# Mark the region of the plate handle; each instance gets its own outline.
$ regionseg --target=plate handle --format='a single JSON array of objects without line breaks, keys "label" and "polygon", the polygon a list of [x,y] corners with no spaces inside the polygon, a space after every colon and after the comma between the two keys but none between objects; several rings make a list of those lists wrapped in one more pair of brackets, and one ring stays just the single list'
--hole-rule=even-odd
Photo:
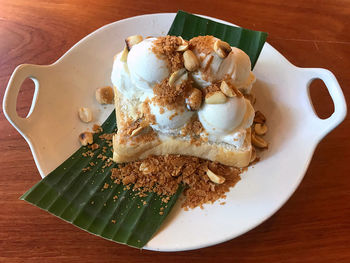
[{"label": "plate handle", "polygon": [[[39,92],[39,83],[38,78],[42,69],[44,66],[35,65],[27,64],[22,64],[17,67],[12,74],[10,78],[9,82],[5,91],[3,102],[3,110],[5,116],[12,125],[23,135],[26,127],[28,126],[28,119],[34,110],[37,99]],[[31,78],[35,84],[35,88],[34,92],[31,106],[29,112],[25,118],[18,116],[16,109],[17,99],[20,88],[23,82],[27,78]]]},{"label": "plate handle", "polygon": [[340,87],[338,82],[333,73],[328,70],[320,68],[300,68],[306,76],[308,80],[307,83],[307,93],[309,101],[312,105],[310,94],[309,87],[312,81],[316,79],[319,79],[323,81],[333,101],[334,107],[334,111],[330,117],[326,119],[321,119],[315,115],[315,120],[318,125],[317,125],[321,130],[324,137],[327,134],[343,121],[345,119],[347,112],[347,107],[345,99],[341,88]]}]

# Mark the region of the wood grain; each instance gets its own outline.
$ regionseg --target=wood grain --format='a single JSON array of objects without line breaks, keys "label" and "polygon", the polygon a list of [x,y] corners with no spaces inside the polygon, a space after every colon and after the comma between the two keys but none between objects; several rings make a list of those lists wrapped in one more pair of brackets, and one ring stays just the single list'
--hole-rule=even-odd
[{"label": "wood grain", "polygon": [[[225,243],[199,250],[175,253],[163,253],[147,251],[140,251],[95,237],[17,199],[40,178],[29,148],[24,140],[8,122],[0,111],[0,262],[183,262],[217,262],[350,262],[350,123],[348,118],[319,144],[303,182],[286,205],[267,221],[247,234]],[[0,79],[1,99],[10,76],[16,66],[23,63],[46,64],[54,62],[82,37],[108,23],[135,15],[162,12],[175,12],[179,9],[220,18],[248,28],[269,32],[269,42],[296,65],[304,67],[323,67],[331,70],[337,77],[346,97],[350,99],[350,23],[350,0],[282,0],[270,1],[248,0],[244,1],[202,0],[185,1],[109,0],[101,1],[83,0],[56,0],[52,1],[0,0]],[[19,112],[23,115],[31,100],[30,88],[26,86],[21,94]],[[326,107],[323,93],[316,89],[312,91],[322,111]]]}]

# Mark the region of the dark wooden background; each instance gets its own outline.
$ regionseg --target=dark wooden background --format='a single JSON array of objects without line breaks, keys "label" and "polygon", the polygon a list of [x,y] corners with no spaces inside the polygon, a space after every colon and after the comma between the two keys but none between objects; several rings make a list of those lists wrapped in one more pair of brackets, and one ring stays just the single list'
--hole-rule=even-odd
[{"label": "dark wooden background", "polygon": [[[78,229],[18,199],[28,189],[40,178],[28,146],[24,140],[6,120],[1,109],[0,121],[0,262],[176,262],[305,262],[350,262],[350,123],[348,118],[319,144],[304,180],[287,204],[271,218],[255,229],[231,241],[204,249],[186,252],[168,253],[141,251],[100,239]],[[137,15],[160,12],[175,12],[179,9],[220,18],[248,28],[269,32],[269,42],[297,66],[327,68],[335,74],[346,96],[350,101],[350,0],[283,0],[271,1],[247,0],[243,1],[217,0],[178,0],[174,1],[158,0],[61,0],[46,1],[26,0],[0,0],[0,90],[1,101],[10,76],[16,66],[23,63],[50,64],[63,55],[70,47],[87,34],[110,22]],[[327,117],[332,111],[332,103],[323,87],[317,83],[311,89],[313,98],[321,116]],[[24,116],[31,101],[31,86],[27,82],[20,93],[18,112]]]}]

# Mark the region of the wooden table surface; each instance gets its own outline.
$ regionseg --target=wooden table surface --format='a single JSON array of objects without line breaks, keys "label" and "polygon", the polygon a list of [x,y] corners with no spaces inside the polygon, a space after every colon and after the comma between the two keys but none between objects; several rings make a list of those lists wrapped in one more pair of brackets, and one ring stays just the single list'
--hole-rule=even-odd
[{"label": "wooden table surface", "polygon": [[[0,118],[0,262],[152,262],[224,262],[228,261],[243,262],[350,262],[350,122],[348,118],[322,141],[317,148],[305,177],[300,186],[290,200],[271,218],[253,230],[231,241],[208,248],[186,252],[168,253],[141,251],[101,239],[80,230],[18,199],[27,190],[40,178],[27,143],[7,121],[1,111]],[[1,101],[10,76],[16,66],[23,63],[50,64],[63,55],[69,48],[86,35],[104,25],[125,18],[148,13],[186,11],[220,18],[251,29],[266,31],[269,35],[268,41],[295,65],[303,67],[320,67],[330,69],[336,76],[346,96],[350,101],[350,0],[293,0],[261,1],[257,0],[241,1],[178,0],[174,1],[148,0],[58,0],[54,1],[0,0],[0,87]],[[311,89],[314,100],[321,116],[327,117],[332,111],[332,103],[324,89],[317,85]],[[24,115],[31,101],[31,85],[24,85],[19,97],[18,114]]]}]

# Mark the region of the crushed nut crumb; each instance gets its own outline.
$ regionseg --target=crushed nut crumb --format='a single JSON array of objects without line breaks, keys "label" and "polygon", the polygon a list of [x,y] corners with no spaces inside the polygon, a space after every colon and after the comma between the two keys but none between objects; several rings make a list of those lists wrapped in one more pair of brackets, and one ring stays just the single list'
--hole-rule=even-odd
[{"label": "crushed nut crumb", "polygon": [[[154,192],[162,197],[162,202],[165,203],[169,202],[170,198],[177,190],[180,183],[186,184],[186,188],[184,192],[185,198],[182,207],[193,208],[208,203],[212,203],[221,198],[225,198],[225,193],[240,180],[241,169],[225,166],[220,164],[195,157],[176,155],[167,155],[165,156],[151,156],[142,161],[131,162],[121,167],[112,169],[111,179],[117,184],[123,183],[128,187],[138,191],[142,194],[149,192]],[[212,186],[206,172],[209,167],[212,171],[226,178],[223,184]],[[149,174],[139,170],[142,163],[145,163],[150,170]]]}]

